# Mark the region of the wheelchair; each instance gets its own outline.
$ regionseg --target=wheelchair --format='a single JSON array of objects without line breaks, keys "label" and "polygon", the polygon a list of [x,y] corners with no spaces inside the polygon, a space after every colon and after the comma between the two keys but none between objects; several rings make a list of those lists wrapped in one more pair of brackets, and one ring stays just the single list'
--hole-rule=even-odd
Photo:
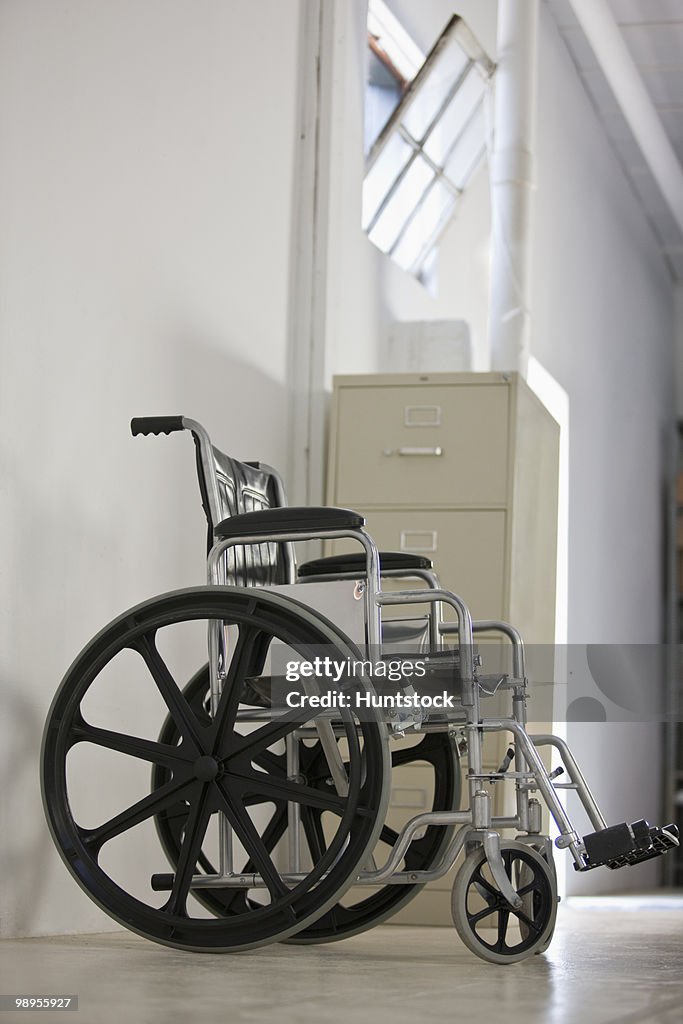
[{"label": "wheelchair", "polygon": [[[193,437],[201,498],[208,525],[207,585],[163,594],[125,611],[91,640],[68,669],[47,715],[41,757],[41,784],[46,818],[56,847],[77,883],[109,916],[138,934],[170,947],[197,952],[241,951],[280,941],[303,944],[336,941],[363,931],[395,914],[429,882],[444,877],[463,854],[452,892],[452,918],[468,950],[494,964],[517,963],[548,948],[559,903],[552,845],[569,851],[576,871],[622,867],[656,857],[679,844],[676,826],[652,827],[645,820],[608,826],[567,744],[555,735],[527,733],[527,683],[523,639],[512,625],[490,620],[473,622],[465,601],[440,585],[428,558],[403,552],[378,552],[361,515],[349,509],[289,507],[279,473],[260,462],[241,463],[216,449],[199,422],[181,416],[136,418],[130,423],[133,435],[189,431]],[[431,806],[396,828],[387,823],[393,771],[414,763],[429,771]],[[310,602],[322,586],[351,592],[363,635],[353,638]],[[512,671],[486,675],[475,637],[496,634],[510,646]],[[360,550],[316,559],[296,567],[295,544],[320,539],[352,541]],[[485,769],[481,745],[489,733],[510,735],[510,746],[497,771]],[[593,830],[582,836],[567,813],[558,790],[575,790]],[[303,669],[326,661],[346,667],[333,688]],[[401,667],[391,695],[382,696],[375,666],[390,662]],[[510,702],[508,716],[485,717],[485,703],[494,691]],[[493,815],[491,789],[507,782],[510,795],[504,814]],[[288,700],[286,666],[299,672],[298,698]],[[563,767],[550,772],[539,752],[553,747]],[[543,803],[558,830],[554,845],[544,829]],[[433,709],[425,696],[441,687],[446,707]],[[420,606],[420,615],[396,620],[388,612]],[[464,799],[461,790],[460,760],[466,765]],[[104,780],[118,794],[105,800]]]}]

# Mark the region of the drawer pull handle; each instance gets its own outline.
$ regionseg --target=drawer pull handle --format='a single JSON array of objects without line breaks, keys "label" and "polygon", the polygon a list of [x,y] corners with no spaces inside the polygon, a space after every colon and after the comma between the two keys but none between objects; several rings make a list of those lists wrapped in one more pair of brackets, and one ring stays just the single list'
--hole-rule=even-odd
[{"label": "drawer pull handle", "polygon": [[420,552],[437,552],[437,547],[438,535],[436,530],[402,530],[400,534],[400,550],[407,551],[415,553]]},{"label": "drawer pull handle", "polygon": [[383,455],[390,456],[394,454],[401,456],[441,457],[443,454],[443,448],[440,446],[435,446],[431,447],[401,447],[397,449],[384,448]]}]

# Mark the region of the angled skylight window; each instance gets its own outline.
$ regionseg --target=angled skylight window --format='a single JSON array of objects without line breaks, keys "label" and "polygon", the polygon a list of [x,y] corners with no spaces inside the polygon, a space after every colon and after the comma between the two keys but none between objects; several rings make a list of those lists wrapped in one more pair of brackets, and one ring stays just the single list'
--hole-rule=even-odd
[{"label": "angled skylight window", "polygon": [[414,78],[424,61],[425,55],[382,0],[369,0],[367,23],[368,41],[368,62],[365,104],[365,150],[367,154],[398,104],[408,85]]},{"label": "angled skylight window", "polygon": [[[370,0],[368,22],[371,57],[366,126],[367,161],[363,189],[362,225],[370,240],[403,268],[422,279],[434,263],[435,246],[456,209],[458,199],[483,160],[486,152],[484,100],[495,66],[460,17],[453,16],[425,59],[381,0]],[[375,95],[370,101],[373,83]]]}]

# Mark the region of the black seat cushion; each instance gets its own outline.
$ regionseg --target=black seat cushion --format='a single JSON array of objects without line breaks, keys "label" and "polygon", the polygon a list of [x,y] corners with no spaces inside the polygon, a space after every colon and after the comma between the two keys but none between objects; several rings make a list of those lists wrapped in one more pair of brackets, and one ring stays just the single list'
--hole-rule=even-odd
[{"label": "black seat cushion", "polygon": [[223,539],[257,535],[266,535],[294,533],[323,533],[328,531],[361,529],[365,522],[364,517],[355,511],[331,507],[311,507],[307,506],[263,509],[230,517],[217,525],[214,531],[215,537]]},{"label": "black seat cushion", "polygon": [[[366,566],[366,557],[364,552],[355,552],[349,554],[330,556],[313,560],[303,564],[299,568],[298,573],[299,577],[304,578],[330,574],[335,575],[342,573],[364,573]],[[406,571],[417,569],[431,570],[433,566],[432,561],[426,557],[404,552],[380,552],[380,562],[381,570],[389,571],[393,570]]]}]

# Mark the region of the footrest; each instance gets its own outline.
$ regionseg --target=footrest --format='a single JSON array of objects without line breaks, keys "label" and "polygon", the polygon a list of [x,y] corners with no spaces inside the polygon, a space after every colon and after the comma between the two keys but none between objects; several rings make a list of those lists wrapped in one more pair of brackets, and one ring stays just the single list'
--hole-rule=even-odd
[{"label": "footrest", "polygon": [[672,824],[661,827],[651,826],[643,819],[630,824],[623,823],[589,834],[583,838],[589,868],[605,865],[612,869],[640,863],[663,854],[679,845],[678,828]]}]

